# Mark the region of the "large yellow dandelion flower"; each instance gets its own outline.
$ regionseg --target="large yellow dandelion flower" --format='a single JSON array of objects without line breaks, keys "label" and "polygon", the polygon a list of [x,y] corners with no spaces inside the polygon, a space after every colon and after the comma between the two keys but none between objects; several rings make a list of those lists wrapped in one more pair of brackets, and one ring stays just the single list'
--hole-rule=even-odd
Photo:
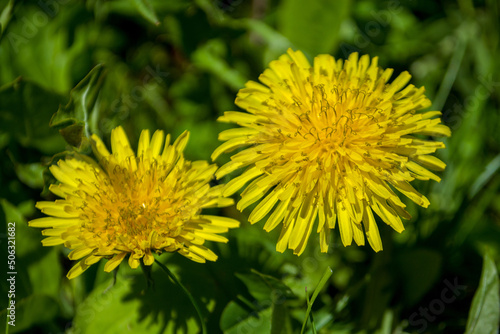
[{"label": "large yellow dandelion flower", "polygon": [[203,208],[228,206],[234,202],[221,194],[223,185],[210,187],[209,183],[217,167],[204,161],[186,162],[182,153],[190,135],[185,131],[171,146],[169,134],[164,142],[164,131],[156,131],[151,139],[148,130],[142,131],[139,141],[137,157],[133,152],[123,129],[119,127],[112,131],[111,137],[112,155],[96,135],[92,135],[93,149],[99,163],[86,156],[77,155],[64,159],[49,168],[59,183],[50,187],[51,192],[64,199],[38,202],[36,206],[49,217],[32,220],[29,226],[45,228],[41,233],[47,237],[42,242],[44,246],[63,244],[72,251],[69,255],[70,260],[80,260],[67,274],[69,279],[79,275],[91,265],[103,258],[109,259],[103,269],[108,272],[117,267],[127,255],[130,267],[137,268],[142,258],[144,265],[150,265],[155,261],[152,252],[177,252],[196,262],[215,261],[218,257],[203,244],[207,240],[227,242],[226,238],[218,234],[240,225],[237,221],[228,218],[200,214]]},{"label": "large yellow dandelion flower", "polygon": [[313,228],[319,233],[321,252],[328,251],[330,231],[338,223],[342,242],[346,246],[351,244],[353,239],[359,245],[365,245],[365,235],[374,251],[381,251],[382,245],[374,213],[399,233],[404,230],[401,218],[411,218],[395,190],[425,208],[430,204],[426,197],[416,191],[410,184],[413,179],[441,181],[439,177],[427,170],[443,170],[446,164],[430,154],[443,147],[444,143],[425,140],[421,135],[450,135],[450,129],[439,122],[440,111],[417,113],[419,109],[427,108],[432,104],[424,95],[424,89],[407,84],[411,76],[405,71],[389,84],[392,69],[383,70],[377,66],[377,58],[361,57],[354,53],[344,62],[329,55],[320,55],[315,58],[313,67],[301,52],[290,51],[272,63],[259,78],[263,85],[250,80],[237,96],[235,103],[249,113],[228,111],[218,120],[237,124],[242,127],[220,132],[219,139],[225,142],[214,151],[211,159],[216,159],[220,154],[242,147],[247,147],[231,157],[231,161],[221,167],[216,173],[217,179],[240,168],[247,167],[243,174],[231,180],[223,191],[224,196],[229,196],[252,180],[242,193],[236,208],[241,210],[260,200],[249,216],[250,224],[259,221],[272,211],[263,228],[268,232],[282,222],[281,234],[276,248],[282,253],[287,247],[299,255],[303,252]]}]

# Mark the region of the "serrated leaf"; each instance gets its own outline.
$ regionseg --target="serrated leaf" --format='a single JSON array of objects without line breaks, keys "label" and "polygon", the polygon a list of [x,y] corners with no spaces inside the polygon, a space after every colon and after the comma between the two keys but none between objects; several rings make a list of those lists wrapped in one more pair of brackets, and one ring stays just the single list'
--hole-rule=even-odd
[{"label": "serrated leaf", "polygon": [[73,124],[59,130],[59,132],[67,142],[71,145],[75,147],[80,147],[80,146],[85,135],[84,136],[85,123],[79,122],[74,124]]},{"label": "serrated leaf", "polygon": [[500,314],[499,280],[497,269],[494,260],[486,253],[483,260],[483,267],[479,286],[474,296],[469,313],[466,328],[466,334],[491,334],[498,333],[499,328]]},{"label": "serrated leaf", "polygon": [[89,132],[89,126],[88,121],[90,117],[90,113],[96,111],[93,109],[98,109],[98,97],[105,73],[103,64],[98,64],[88,73],[86,77],[73,88],[70,93],[70,100],[66,106],[60,106],[57,112],[55,113],[50,121],[50,126],[58,129],[61,134],[67,143],[75,147],[80,148],[85,137],[87,137]]}]

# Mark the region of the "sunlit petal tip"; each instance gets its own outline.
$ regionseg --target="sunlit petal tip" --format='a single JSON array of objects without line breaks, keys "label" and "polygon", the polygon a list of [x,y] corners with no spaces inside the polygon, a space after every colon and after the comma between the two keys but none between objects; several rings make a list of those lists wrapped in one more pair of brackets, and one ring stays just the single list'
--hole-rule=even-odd
[{"label": "sunlit petal tip", "polygon": [[84,257],[85,257],[91,253],[92,253],[93,249],[85,246],[84,246],[77,249],[75,249],[71,252],[69,253],[68,258],[71,260],[78,260]]},{"label": "sunlit petal tip", "polygon": [[186,130],[177,138],[173,145],[176,149],[178,152],[183,152],[186,146],[190,136],[190,132]]},{"label": "sunlit petal tip", "polygon": [[144,254],[143,260],[144,264],[149,266],[153,264],[154,260],[154,256],[152,254],[150,250],[147,250],[145,256]]},{"label": "sunlit petal tip", "polygon": [[113,271],[123,260],[127,254],[127,253],[124,252],[113,256],[112,258],[107,261],[104,267],[104,271],[109,272]]},{"label": "sunlit petal tip", "polygon": [[80,275],[90,267],[84,263],[86,262],[83,260],[81,260],[70,269],[66,276],[67,276],[68,279],[72,279],[77,277]]},{"label": "sunlit petal tip", "polygon": [[129,258],[128,263],[130,267],[130,268],[134,269],[138,268],[140,264],[140,260],[133,255],[130,255]]},{"label": "sunlit petal tip", "polygon": [[96,134],[92,134],[91,139],[91,144],[93,152],[99,160],[106,158],[110,155],[110,153],[103,142],[102,141]]},{"label": "sunlit petal tip", "polygon": [[137,153],[137,157],[138,156],[144,155],[146,150],[149,148],[150,140],[150,134],[148,129],[146,129],[142,131],[140,135]]}]

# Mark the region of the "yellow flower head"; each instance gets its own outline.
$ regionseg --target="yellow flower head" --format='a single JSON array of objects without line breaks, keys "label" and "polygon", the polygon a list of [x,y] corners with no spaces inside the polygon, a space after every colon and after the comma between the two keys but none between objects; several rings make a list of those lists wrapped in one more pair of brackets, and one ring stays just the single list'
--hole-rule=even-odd
[{"label": "yellow flower head", "polygon": [[171,146],[169,134],[163,146],[164,138],[163,131],[156,131],[151,140],[148,129],[141,132],[137,157],[133,152],[123,129],[119,127],[113,130],[111,136],[112,155],[96,135],[92,136],[94,154],[98,157],[99,163],[86,156],[78,155],[61,160],[55,165],[50,167],[51,172],[60,183],[50,187],[51,192],[62,198],[53,202],[49,201],[38,202],[36,206],[49,217],[32,220],[29,226],[47,228],[41,232],[47,237],[42,242],[45,247],[62,244],[73,250],[69,255],[70,260],[80,260],[68,273],[68,279],[79,275],[91,265],[103,258],[109,259],[103,269],[108,272],[116,268],[128,253],[130,267],[137,268],[141,259],[145,265],[150,265],[155,261],[152,252],[178,252],[196,262],[215,261],[218,257],[204,245],[205,240],[228,242],[225,237],[218,235],[240,225],[237,221],[228,218],[199,214],[203,208],[228,206],[233,203],[232,199],[222,197],[222,185],[210,187],[209,183],[217,167],[204,161],[189,162],[184,159],[182,153],[190,135],[185,131]]},{"label": "yellow flower head", "polygon": [[231,180],[224,188],[223,195],[228,197],[250,181],[236,207],[241,210],[260,200],[249,216],[250,224],[259,221],[272,211],[264,226],[267,232],[283,222],[277,250],[282,252],[288,247],[300,256],[314,227],[319,234],[322,253],[328,250],[330,228],[334,229],[337,221],[344,246],[350,245],[353,239],[359,245],[365,245],[365,235],[374,251],[381,251],[382,245],[374,213],[398,232],[405,230],[400,218],[411,218],[394,189],[426,208],[429,204],[427,198],[415,190],[409,182],[415,179],[440,181],[439,177],[426,169],[443,170],[446,164],[429,154],[444,147],[444,143],[425,140],[419,135],[450,135],[450,129],[439,122],[440,111],[417,113],[417,110],[429,107],[431,103],[424,95],[424,89],[407,84],[411,76],[405,71],[388,84],[393,69],[379,69],[376,57],[370,60],[366,54],[359,59],[355,52],[344,62],[329,55],[320,55],[315,58],[313,67],[301,52],[290,51],[272,63],[259,78],[264,85],[250,80],[238,94],[235,103],[249,113],[228,111],[218,120],[237,124],[242,127],[220,132],[219,139],[225,142],[214,151],[212,158],[241,147],[248,147],[231,157],[231,161],[221,167],[216,173],[217,179],[239,168],[247,167],[243,174]]}]

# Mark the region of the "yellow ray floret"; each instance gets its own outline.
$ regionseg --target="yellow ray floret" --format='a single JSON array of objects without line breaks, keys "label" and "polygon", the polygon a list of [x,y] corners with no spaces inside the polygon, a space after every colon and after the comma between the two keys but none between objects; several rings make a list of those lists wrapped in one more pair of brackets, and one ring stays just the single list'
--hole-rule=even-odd
[{"label": "yellow ray floret", "polygon": [[142,260],[145,265],[151,265],[154,261],[153,252],[178,252],[196,262],[215,261],[218,256],[204,245],[205,241],[228,242],[221,234],[239,225],[238,221],[222,217],[201,215],[202,208],[227,206],[233,203],[232,199],[222,196],[223,184],[211,188],[209,184],[217,167],[204,161],[187,162],[182,154],[190,133],[185,132],[171,145],[169,134],[166,139],[162,131],[156,131],[151,138],[148,129],[141,132],[136,156],[122,127],[112,130],[111,139],[112,154],[97,135],[92,135],[93,149],[98,162],[81,155],[70,156],[49,168],[59,183],[50,187],[51,192],[62,198],[53,202],[45,201],[38,202],[36,206],[47,216],[28,222],[31,227],[45,228],[41,233],[47,237],[42,242],[45,247],[62,244],[71,249],[70,259],[79,261],[68,273],[68,278],[76,277],[102,258],[109,259],[103,269],[108,272],[114,269],[129,255],[128,264],[135,269]]},{"label": "yellow ray floret", "polygon": [[400,218],[411,218],[397,194],[399,192],[421,206],[426,207],[431,203],[409,184],[413,179],[441,181],[439,177],[429,170],[439,171],[445,169],[445,163],[430,154],[443,147],[443,143],[421,139],[421,135],[451,136],[449,128],[439,122],[440,111],[417,112],[432,105],[424,94],[424,89],[408,85],[411,75],[405,71],[389,83],[393,70],[378,68],[378,59],[352,53],[345,62],[328,55],[318,55],[312,66],[301,52],[288,50],[287,54],[272,62],[259,78],[262,84],[250,80],[237,96],[236,104],[247,112],[228,111],[218,121],[239,124],[240,128],[226,130],[220,133],[219,140],[226,141],[211,154],[213,161],[221,154],[244,147],[216,172],[216,177],[220,178],[238,169],[247,167],[245,171],[226,185],[222,194],[229,196],[247,185],[236,207],[241,210],[257,202],[248,219],[253,224],[270,214],[263,228],[268,232],[283,223],[276,250],[282,252],[288,247],[300,256],[312,231],[319,233],[321,251],[328,251],[330,231],[338,225],[342,243],[347,246],[354,242],[359,245],[365,245],[365,236],[375,252],[383,249],[375,218],[375,214],[398,232],[405,230]]}]

